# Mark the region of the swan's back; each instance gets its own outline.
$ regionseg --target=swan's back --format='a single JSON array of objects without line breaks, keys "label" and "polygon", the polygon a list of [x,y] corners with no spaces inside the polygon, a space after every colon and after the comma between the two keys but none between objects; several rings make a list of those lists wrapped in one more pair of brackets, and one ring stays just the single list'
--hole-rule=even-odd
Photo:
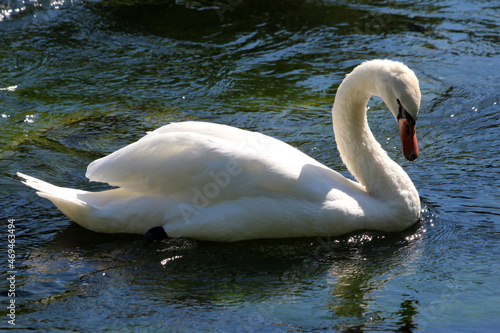
[{"label": "swan's back", "polygon": [[174,196],[189,201],[194,191],[216,191],[214,184],[220,188],[217,197],[212,198],[213,203],[241,196],[253,196],[266,195],[267,191],[282,192],[298,190],[296,181],[307,167],[315,167],[323,172],[332,173],[331,177],[336,178],[341,182],[346,182],[342,177],[296,149],[278,140],[262,134],[243,130],[223,125],[198,122],[186,122],[164,126],[150,133],[138,141],[90,164],[86,175],[90,180],[108,183],[132,192],[156,195]]}]

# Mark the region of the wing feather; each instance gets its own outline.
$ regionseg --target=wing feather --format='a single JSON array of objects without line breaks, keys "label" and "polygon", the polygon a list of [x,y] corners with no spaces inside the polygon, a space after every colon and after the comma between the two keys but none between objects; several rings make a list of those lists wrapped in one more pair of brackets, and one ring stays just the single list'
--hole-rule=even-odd
[{"label": "wing feather", "polygon": [[[217,202],[241,196],[253,196],[264,195],[265,191],[287,192],[286,187],[298,177],[304,163],[320,164],[311,158],[285,143],[259,133],[247,131],[223,125],[194,122],[167,125],[149,133],[138,141],[90,164],[86,176],[93,181],[104,182],[114,186],[118,186],[132,192],[158,194],[178,197],[192,202],[198,193],[202,193],[205,197]],[[224,192],[232,197],[226,199]]]}]

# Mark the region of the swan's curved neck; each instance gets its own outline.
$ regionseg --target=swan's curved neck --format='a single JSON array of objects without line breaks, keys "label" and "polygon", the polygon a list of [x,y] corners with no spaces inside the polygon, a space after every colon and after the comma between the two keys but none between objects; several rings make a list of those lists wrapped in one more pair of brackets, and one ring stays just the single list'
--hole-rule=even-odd
[{"label": "swan's curved neck", "polygon": [[377,72],[358,72],[354,71],[344,79],[338,89],[332,111],[333,126],[338,150],[343,161],[351,173],[365,188],[368,193],[383,200],[392,200],[401,199],[402,192],[409,190],[418,197],[418,193],[410,179],[401,167],[391,159],[376,140],[369,128],[366,114],[368,101],[372,95],[379,95],[377,88]]}]

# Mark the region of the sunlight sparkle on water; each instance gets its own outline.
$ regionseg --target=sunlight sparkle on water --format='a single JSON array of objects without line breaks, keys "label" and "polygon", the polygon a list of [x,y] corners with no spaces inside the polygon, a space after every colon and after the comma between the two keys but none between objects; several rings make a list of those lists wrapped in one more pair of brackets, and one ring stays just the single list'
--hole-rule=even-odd
[{"label": "sunlight sparkle on water", "polygon": [[161,261],[161,263],[164,267],[168,262],[173,261],[174,261],[174,260],[182,258],[182,256],[172,256],[174,257],[167,258]]},{"label": "sunlight sparkle on water", "polygon": [[34,118],[37,116],[33,115],[26,115],[25,120],[24,118],[24,122],[29,123],[34,123]]},{"label": "sunlight sparkle on water", "polygon": [[12,85],[14,86],[10,86],[5,88],[0,88],[0,91],[8,91],[12,92],[16,90],[19,87],[16,85]]}]

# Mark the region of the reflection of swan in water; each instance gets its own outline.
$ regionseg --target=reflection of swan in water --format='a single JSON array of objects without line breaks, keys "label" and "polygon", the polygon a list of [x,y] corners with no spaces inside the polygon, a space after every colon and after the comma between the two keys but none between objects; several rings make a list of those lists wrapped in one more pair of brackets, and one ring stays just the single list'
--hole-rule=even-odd
[{"label": "reflection of swan in water", "polygon": [[88,229],[109,233],[145,233],[152,228],[173,238],[182,237],[218,241],[234,241],[247,239],[322,236],[338,235],[362,229],[393,231],[405,229],[420,218],[420,203],[418,193],[409,177],[399,165],[392,161],[376,141],[367,125],[366,104],[372,95],[380,96],[398,121],[404,154],[407,159],[414,160],[418,155],[415,127],[420,101],[420,92],[417,79],[413,72],[403,64],[387,60],[374,60],[362,64],[346,77],[338,89],[332,112],[337,145],[344,163],[360,183],[352,182],[289,145],[268,136],[223,125],[198,122],[187,122],[168,125],[150,133],[138,141],[90,164],[87,173],[89,180],[104,182],[119,188],[101,192],[93,192],[57,187],[32,177],[21,174],[26,184],[38,190],[39,195],[49,199],[68,217]]},{"label": "reflection of swan in water", "polygon": [[[402,294],[397,282],[392,282],[402,275],[411,275],[418,272],[418,261],[422,260],[422,242],[420,241],[422,226],[416,226],[396,234],[376,234],[366,233],[343,237],[315,240],[316,247],[301,264],[297,264],[284,274],[283,282],[289,285],[290,290],[280,293],[291,301],[305,299],[297,318],[289,319],[303,327],[307,327],[307,323],[324,322],[329,318],[328,328],[337,331],[365,331],[383,327],[392,330],[410,331],[417,325],[415,316],[420,312],[419,297],[408,289],[408,294]],[[280,299],[275,299],[260,307],[260,312],[272,316],[283,316],[290,304]],[[307,298],[314,298],[315,302],[308,302]],[[401,242],[406,234],[407,241]]]},{"label": "reflection of swan in water", "polygon": [[[367,329],[377,327],[377,318],[371,318],[374,312],[384,319],[378,325],[393,327],[402,316],[399,304],[406,299],[389,281],[414,268],[423,243],[416,241],[403,242],[404,235],[385,235],[358,234],[353,236],[329,239],[264,240],[223,244],[181,239],[155,243],[136,251],[130,251],[130,242],[136,237],[124,235],[109,236],[101,235],[70,225],[52,239],[33,250],[25,261],[23,289],[34,292],[28,311],[31,322],[38,323],[41,318],[47,318],[72,327],[86,327],[89,318],[76,315],[75,306],[101,319],[95,322],[98,327],[116,327],[115,316],[128,317],[133,321],[119,322],[124,325],[145,324],[141,318],[149,318],[146,324],[164,328],[166,316],[176,316],[176,321],[167,324],[193,323],[193,313],[208,315],[199,320],[216,318],[220,330],[239,331],[235,326],[242,331],[252,331],[276,323],[285,323],[294,327],[323,327],[327,323],[331,330],[341,330],[347,323]],[[396,300],[386,296],[389,292],[397,292]],[[405,230],[404,234],[413,235],[415,230]],[[151,313],[151,308],[159,304],[155,311]]]}]

